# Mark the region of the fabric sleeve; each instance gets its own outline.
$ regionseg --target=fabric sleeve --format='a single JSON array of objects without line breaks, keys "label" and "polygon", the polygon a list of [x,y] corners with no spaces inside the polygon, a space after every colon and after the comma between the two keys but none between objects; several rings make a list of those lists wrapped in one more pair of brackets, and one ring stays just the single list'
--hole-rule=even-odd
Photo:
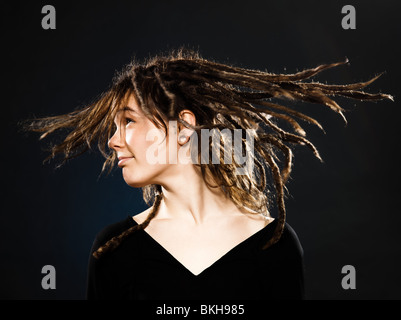
[{"label": "fabric sleeve", "polygon": [[[268,272],[263,275],[263,282],[262,295],[271,296],[278,300],[299,300],[305,298],[304,281],[304,272],[303,249],[296,233],[287,223],[279,241],[274,245],[266,250],[267,251],[261,267],[268,271]],[[269,249],[272,252],[268,253]]]},{"label": "fabric sleeve", "polygon": [[91,249],[88,263],[87,278],[87,283],[86,298],[89,300],[104,299],[105,297],[104,293],[107,292],[103,282],[104,280],[102,276],[102,261],[93,257],[92,253],[96,250],[102,245],[104,241],[102,241],[104,237],[100,234],[96,236]]},{"label": "fabric sleeve", "polygon": [[106,227],[98,233],[94,240],[90,253],[87,271],[87,282],[86,297],[88,300],[99,299],[110,299],[113,291],[112,288],[113,280],[111,277],[113,273],[111,270],[113,263],[108,256],[97,259],[91,254],[111,238],[118,235],[129,227],[129,218],[122,221],[112,224]]}]

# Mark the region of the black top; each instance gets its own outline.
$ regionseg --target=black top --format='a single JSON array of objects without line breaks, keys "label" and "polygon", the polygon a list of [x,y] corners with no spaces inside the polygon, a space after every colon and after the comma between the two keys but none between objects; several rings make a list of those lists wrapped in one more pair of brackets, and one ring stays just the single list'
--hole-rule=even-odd
[{"label": "black top", "polygon": [[[87,299],[96,299],[171,300],[176,299],[206,300],[215,299],[223,300],[230,299],[302,299],[304,295],[303,250],[296,234],[290,226],[286,224],[282,237],[276,244],[265,250],[261,248],[272,235],[277,224],[277,218],[275,220],[233,248],[222,257],[198,275],[195,275],[185,267],[144,230],[137,230],[126,239],[113,251],[96,260],[91,254],[88,269]],[[130,216],[122,221],[108,226],[97,235],[92,248],[91,253],[112,237],[137,224]]]}]

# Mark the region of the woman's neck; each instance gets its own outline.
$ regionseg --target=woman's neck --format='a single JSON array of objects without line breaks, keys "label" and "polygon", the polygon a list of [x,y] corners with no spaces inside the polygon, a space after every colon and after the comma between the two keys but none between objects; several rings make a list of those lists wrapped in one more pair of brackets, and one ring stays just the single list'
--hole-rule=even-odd
[{"label": "woman's neck", "polygon": [[[201,224],[210,219],[216,218],[223,215],[227,216],[227,212],[235,212],[237,208],[233,202],[228,198],[220,187],[210,188],[205,182],[199,169],[194,166],[185,166],[181,172],[168,180],[168,184],[162,184],[162,188],[163,198],[160,205],[158,217],[167,219],[176,218],[188,219],[196,224]],[[213,182],[212,185],[217,185]]]}]

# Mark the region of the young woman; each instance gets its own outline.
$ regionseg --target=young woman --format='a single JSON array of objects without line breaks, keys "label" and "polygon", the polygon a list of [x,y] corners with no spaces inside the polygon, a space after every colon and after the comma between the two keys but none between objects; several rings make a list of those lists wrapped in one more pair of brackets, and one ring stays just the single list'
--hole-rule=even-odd
[{"label": "young woman", "polygon": [[[39,119],[31,123],[31,130],[43,132],[41,138],[60,129],[71,129],[63,142],[53,147],[51,157],[64,153],[64,161],[81,154],[96,144],[106,159],[103,170],[110,169],[117,161],[126,183],[134,188],[142,188],[145,201],[150,205],[149,209],[106,227],[96,236],[89,265],[87,296],[91,299],[303,299],[303,251],[295,232],[285,221],[284,189],[292,168],[292,146],[306,145],[319,157],[318,151],[306,137],[305,133],[296,118],[322,127],[316,120],[294,109],[277,103],[282,98],[325,105],[341,115],[343,110],[330,96],[336,95],[358,99],[392,99],[390,95],[364,93],[361,89],[374,81],[377,77],[367,82],[344,85],[331,85],[304,81],[324,70],[347,62],[323,65],[294,74],[275,74],[231,66],[204,59],[198,53],[181,49],[162,56],[157,56],[143,63],[132,62],[116,76],[111,87],[97,101],[85,108],[64,115]],[[273,207],[277,211],[274,219],[269,212]]]}]

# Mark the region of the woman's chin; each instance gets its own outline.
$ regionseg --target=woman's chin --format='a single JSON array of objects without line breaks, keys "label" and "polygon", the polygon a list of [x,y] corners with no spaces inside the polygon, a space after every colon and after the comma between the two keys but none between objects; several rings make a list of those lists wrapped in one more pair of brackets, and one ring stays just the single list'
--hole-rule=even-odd
[{"label": "woman's chin", "polygon": [[131,187],[135,188],[139,188],[144,187],[150,184],[149,182],[145,181],[140,181],[137,179],[128,179],[124,178],[125,183]]},{"label": "woman's chin", "polygon": [[137,177],[127,176],[123,174],[123,178],[126,184],[134,188],[139,188],[144,187],[152,183],[147,179],[141,179]]}]

